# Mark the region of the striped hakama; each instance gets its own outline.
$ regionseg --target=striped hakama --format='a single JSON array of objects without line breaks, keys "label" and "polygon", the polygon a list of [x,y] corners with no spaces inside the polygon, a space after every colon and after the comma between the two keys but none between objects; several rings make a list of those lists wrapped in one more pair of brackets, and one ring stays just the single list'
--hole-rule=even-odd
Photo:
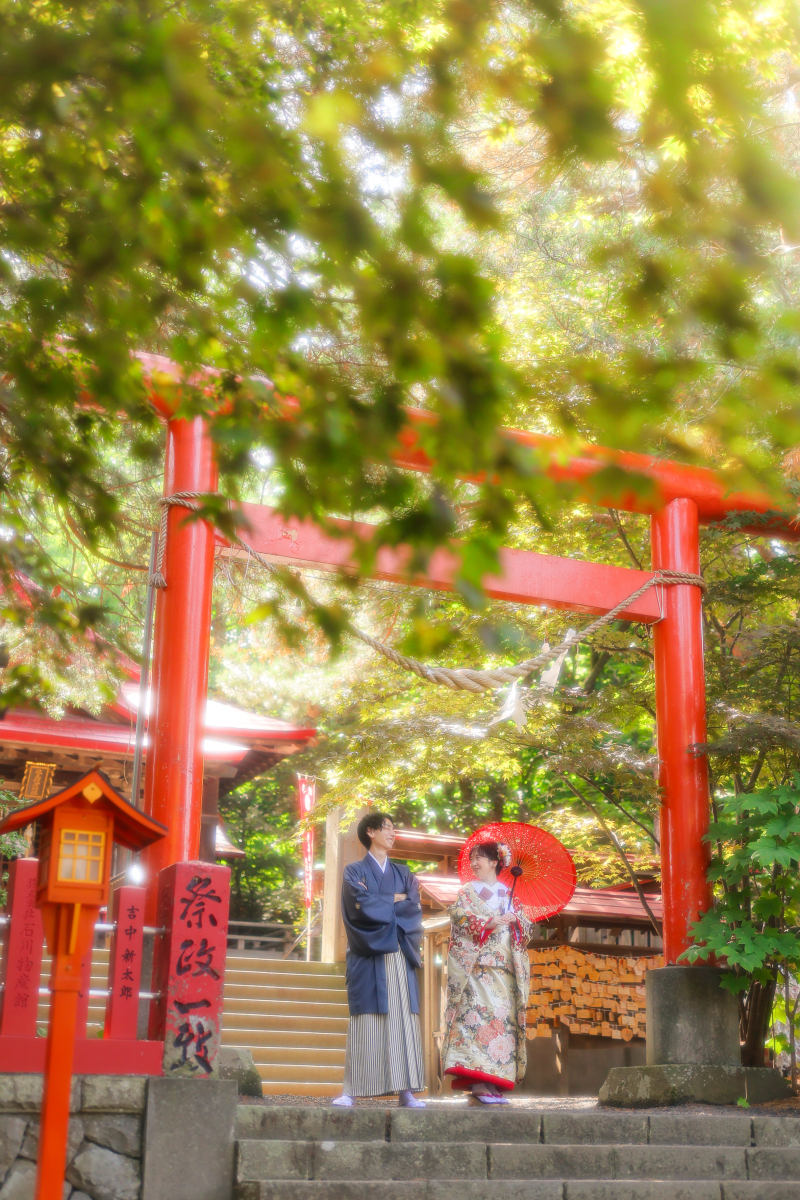
[{"label": "striped hakama", "polygon": [[405,955],[399,951],[385,956],[385,963],[389,1013],[367,1013],[350,1016],[347,1038],[344,1078],[344,1093],[352,1096],[363,1097],[395,1094],[403,1090],[422,1091],[425,1086],[419,1016],[411,1012]]}]

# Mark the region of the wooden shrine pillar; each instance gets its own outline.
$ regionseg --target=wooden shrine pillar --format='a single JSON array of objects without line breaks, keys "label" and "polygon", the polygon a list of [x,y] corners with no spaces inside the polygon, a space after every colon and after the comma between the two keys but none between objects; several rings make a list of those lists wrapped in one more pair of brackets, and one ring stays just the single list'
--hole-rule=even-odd
[{"label": "wooden shrine pillar", "polygon": [[199,859],[204,862],[216,864],[216,836],[219,819],[219,793],[220,781],[218,777],[206,777],[203,782],[202,793],[202,805]]},{"label": "wooden shrine pillar", "polygon": [[326,824],[326,842],[322,930],[321,961],[329,963],[345,962],[347,944],[344,926],[341,915],[341,892],[344,867],[364,856],[365,852],[355,833],[358,821],[369,809],[365,807],[355,815],[350,825],[342,829],[343,808],[337,807],[328,814]]}]

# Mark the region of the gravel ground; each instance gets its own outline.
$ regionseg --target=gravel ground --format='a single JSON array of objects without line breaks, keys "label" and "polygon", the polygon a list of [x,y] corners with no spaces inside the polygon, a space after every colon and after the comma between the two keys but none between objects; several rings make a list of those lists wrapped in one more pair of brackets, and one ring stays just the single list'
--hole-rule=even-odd
[{"label": "gravel ground", "polygon": [[[691,1105],[643,1109],[602,1108],[595,1097],[546,1097],[520,1095],[511,1098],[509,1107],[542,1111],[628,1112],[697,1113],[720,1114],[743,1111],[737,1106]],[[331,1097],[287,1095],[273,1095],[260,1098],[240,1097],[240,1103],[266,1106],[283,1105],[310,1107],[324,1107],[330,1105]],[[785,1100],[750,1106],[746,1111],[751,1115],[767,1115],[800,1118],[800,1097],[792,1097]],[[427,1106],[433,1108],[467,1108],[467,1100],[460,1097],[435,1097],[426,1101]],[[384,1097],[355,1099],[355,1107],[386,1108],[394,1106]]]}]

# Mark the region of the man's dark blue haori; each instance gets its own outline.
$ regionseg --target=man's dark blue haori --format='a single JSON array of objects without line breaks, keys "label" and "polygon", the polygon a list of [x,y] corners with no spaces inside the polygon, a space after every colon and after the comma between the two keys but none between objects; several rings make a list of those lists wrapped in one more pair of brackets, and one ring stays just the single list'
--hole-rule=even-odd
[{"label": "man's dark blue haori", "polygon": [[[350,1015],[385,1014],[389,1012],[385,956],[401,951],[405,959],[411,1013],[419,1014],[419,992],[416,971],[421,965],[422,916],[418,881],[405,865],[387,861],[384,872],[369,853],[363,859],[344,868],[342,909],[348,940],[346,978]],[[394,894],[405,894],[407,899],[395,905]]]}]

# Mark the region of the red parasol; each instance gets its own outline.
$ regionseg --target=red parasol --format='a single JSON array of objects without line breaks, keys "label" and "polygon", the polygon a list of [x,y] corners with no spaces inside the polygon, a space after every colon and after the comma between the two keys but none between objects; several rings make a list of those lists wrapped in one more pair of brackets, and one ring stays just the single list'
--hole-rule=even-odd
[{"label": "red parasol", "polygon": [[532,921],[545,920],[563,909],[572,897],[576,886],[576,871],[571,855],[559,840],[547,831],[529,824],[517,822],[495,822],[484,826],[470,836],[460,852],[458,867],[462,884],[475,879],[469,860],[473,848],[482,843],[497,842],[509,847],[512,864],[500,872],[499,879],[509,886]]}]

